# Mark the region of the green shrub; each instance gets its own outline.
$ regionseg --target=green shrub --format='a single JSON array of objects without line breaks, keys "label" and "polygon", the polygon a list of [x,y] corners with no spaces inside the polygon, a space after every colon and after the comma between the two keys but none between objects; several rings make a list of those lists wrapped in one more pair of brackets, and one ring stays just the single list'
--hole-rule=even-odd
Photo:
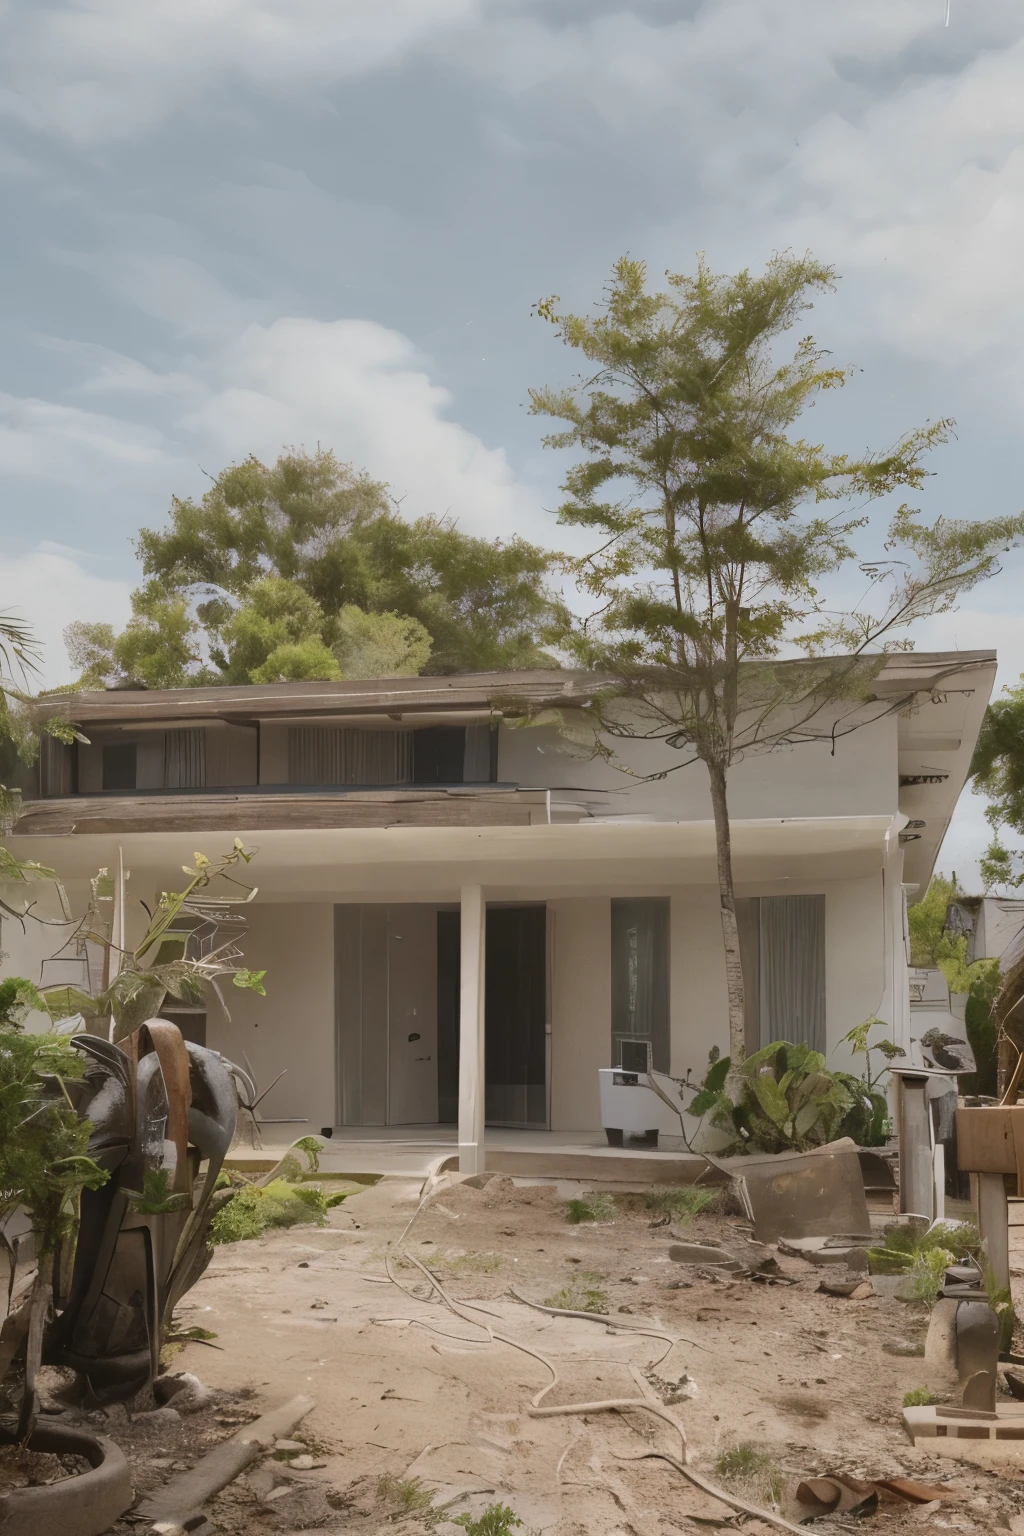
[{"label": "green shrub", "polygon": [[271,1228],[284,1228],[311,1221],[321,1226],[326,1224],[327,1197],[318,1185],[293,1185],[282,1179],[277,1179],[265,1188],[251,1186],[239,1190],[214,1216],[210,1230],[213,1243],[229,1243],[257,1238]]},{"label": "green shrub", "polygon": [[523,1522],[510,1507],[499,1504],[491,1504],[477,1520],[469,1514],[465,1513],[456,1518],[453,1523],[464,1527],[469,1536],[510,1536],[512,1529],[522,1526]]},{"label": "green shrub", "polygon": [[748,1492],[759,1502],[776,1505],[781,1497],[783,1477],[779,1466],[770,1455],[749,1442],[743,1442],[721,1454],[716,1461],[714,1471],[733,1492]]},{"label": "green shrub", "polygon": [[614,1199],[610,1195],[601,1193],[588,1195],[569,1200],[566,1209],[566,1220],[574,1224],[589,1222],[606,1221],[614,1219],[617,1213],[617,1209]]},{"label": "green shrub", "polygon": [[885,1230],[883,1245],[868,1249],[869,1270],[873,1274],[901,1274],[910,1273],[920,1255],[936,1251],[942,1251],[945,1264],[961,1261],[978,1253],[980,1248],[980,1239],[977,1229],[971,1224],[938,1223],[929,1229],[910,1225],[893,1225]]},{"label": "green shrub", "polygon": [[399,1479],[394,1474],[385,1473],[378,1478],[376,1492],[378,1501],[391,1506],[404,1514],[424,1513],[432,1508],[433,1496],[429,1489],[424,1487],[420,1478]]},{"label": "green shrub", "polygon": [[558,1310],[588,1312],[602,1315],[608,1312],[608,1300],[607,1293],[598,1287],[586,1284],[584,1277],[574,1277],[570,1284],[545,1300],[544,1305]]},{"label": "green shrub", "polygon": [[648,1210],[668,1215],[678,1220],[687,1220],[697,1215],[712,1212],[718,1213],[724,1208],[724,1190],[698,1185],[693,1185],[685,1188],[647,1191],[644,1196],[644,1205]]},{"label": "green shrub", "polygon": [[76,1231],[81,1190],[99,1188],[109,1177],[88,1155],[90,1125],[76,1114],[63,1081],[82,1077],[87,1061],[66,1036],[53,1033],[25,1034],[17,1022],[0,1022],[0,1223],[20,1205],[25,1208],[31,1220],[40,1259],[50,1256],[61,1242]]},{"label": "green shrub", "polygon": [[711,1125],[729,1138],[729,1150],[753,1153],[769,1153],[810,1150],[852,1132],[859,1141],[885,1112],[885,1099],[860,1079],[848,1073],[827,1071],[824,1057],[807,1046],[777,1040],[750,1056],[737,1068],[738,1097],[734,1100],[726,1090],[732,1063],[715,1048],[710,1052],[708,1072],[689,1107],[689,1113],[700,1118],[708,1116]]},{"label": "green shrub", "polygon": [[936,1395],[926,1388],[915,1388],[906,1392],[903,1399],[903,1407],[925,1406],[934,1405],[937,1401]]},{"label": "green shrub", "polygon": [[298,1139],[293,1143],[293,1147],[306,1153],[308,1158],[311,1173],[315,1175],[319,1172],[319,1155],[323,1148],[323,1143],[316,1137],[307,1135]]},{"label": "green shrub", "polygon": [[953,1254],[948,1250],[938,1247],[932,1247],[918,1253],[915,1257],[909,1272],[910,1294],[913,1300],[932,1305],[935,1301],[942,1284],[944,1273],[949,1264],[955,1262]]}]

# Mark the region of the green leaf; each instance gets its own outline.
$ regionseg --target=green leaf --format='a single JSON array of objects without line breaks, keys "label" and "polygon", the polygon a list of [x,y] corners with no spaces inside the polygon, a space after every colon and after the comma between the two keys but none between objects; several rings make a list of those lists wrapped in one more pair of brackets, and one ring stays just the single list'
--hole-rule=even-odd
[{"label": "green leaf", "polygon": [[731,1068],[731,1060],[730,1056],[720,1057],[717,1046],[709,1059],[709,1067],[702,1085],[703,1090],[718,1093],[724,1088]]},{"label": "green leaf", "polygon": [[131,1208],[141,1214],[164,1214],[190,1208],[192,1198],[186,1193],[174,1193],[169,1170],[148,1168],[144,1173],[143,1192],[126,1191]]},{"label": "green leaf", "polygon": [[776,1127],[783,1128],[790,1117],[790,1106],[785,1096],[774,1079],[766,1075],[759,1075],[751,1080],[750,1087],[760,1108]]},{"label": "green leaf", "polygon": [[232,983],[235,987],[252,991],[261,996],[266,996],[266,990],[263,982],[267,973],[265,969],[257,971],[243,968],[232,975]]},{"label": "green leaf", "polygon": [[803,1104],[795,1116],[793,1124],[795,1135],[800,1138],[806,1138],[821,1118],[821,1107],[818,1102],[812,1101]]},{"label": "green leaf", "polygon": [[706,1088],[699,1091],[692,1100],[687,1112],[694,1117],[701,1118],[722,1101],[722,1094],[712,1089]]}]

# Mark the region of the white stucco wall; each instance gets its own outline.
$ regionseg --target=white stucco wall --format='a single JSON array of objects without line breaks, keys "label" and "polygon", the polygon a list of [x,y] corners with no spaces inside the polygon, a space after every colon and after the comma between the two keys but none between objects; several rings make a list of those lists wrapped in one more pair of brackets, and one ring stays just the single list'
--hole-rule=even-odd
[{"label": "white stucco wall", "polygon": [[[307,1116],[311,1132],[335,1121],[333,909],[332,903],[262,904],[257,900],[248,910],[249,931],[241,942],[247,964],[254,969],[266,969],[266,998],[227,985],[225,992],[232,1018],[227,1022],[215,1001],[210,1002],[207,1043],[244,1067],[247,1055],[262,1091],[283,1068],[288,1072],[262,1103],[260,1113],[268,1117]],[[282,1128],[282,1139],[291,1139],[287,1127]],[[304,1134],[301,1126],[293,1134]]]},{"label": "white stucco wall", "polygon": [[[898,795],[897,720],[893,717],[875,721],[836,741],[834,753],[828,741],[779,749],[766,754],[751,754],[733,766],[729,775],[730,812],[734,819],[895,813]],[[554,727],[503,728],[499,732],[498,779],[528,787],[554,787],[604,793],[601,797],[606,814],[641,813],[682,820],[709,820],[712,812],[706,769],[699,762],[671,772],[665,780],[644,782],[598,761],[581,760],[565,753]],[[622,760],[642,775],[670,768],[684,757],[661,743],[613,743]]]},{"label": "white stucco wall", "polygon": [[981,902],[976,921],[974,949],[974,958],[1001,958],[1010,946],[1016,942],[1024,928],[1024,901],[1019,898],[986,897]]},{"label": "white stucco wall", "polygon": [[[554,931],[552,966],[552,1131],[592,1130],[600,1126],[596,1071],[610,1064],[611,973],[610,962],[610,900],[608,896],[553,901]],[[857,879],[828,881],[805,886],[789,882],[739,888],[738,895],[825,894],[826,1019],[829,1065],[861,1071],[839,1042],[850,1029],[882,1008],[885,989],[881,874]],[[651,889],[650,893],[671,898],[670,1015],[672,1076],[683,1078],[689,1070],[696,1082],[703,1077],[712,1046],[728,1051],[725,972],[717,891],[709,886]]]},{"label": "white stucco wall", "polygon": [[[850,1066],[848,1054],[838,1043],[851,1028],[882,1009],[885,991],[885,959],[881,875],[804,885],[793,882],[738,887],[737,896],[825,894],[826,1045],[830,1066]],[[672,933],[671,1014],[673,1075],[683,1076],[689,1068],[697,1081],[703,1076],[712,1045],[727,1051],[725,967],[717,892],[709,887],[689,887],[672,893]]]}]

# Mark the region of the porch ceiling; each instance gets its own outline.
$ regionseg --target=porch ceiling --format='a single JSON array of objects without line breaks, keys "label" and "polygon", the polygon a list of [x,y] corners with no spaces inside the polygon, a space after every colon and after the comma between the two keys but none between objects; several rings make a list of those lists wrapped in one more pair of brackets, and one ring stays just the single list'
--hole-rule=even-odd
[{"label": "porch ceiling", "polygon": [[[115,866],[119,846],[137,882],[168,889],[183,864],[191,863],[197,846],[212,857],[236,835],[259,852],[248,873],[264,900],[287,901],[348,899],[456,899],[461,884],[481,883],[492,893],[529,891],[550,896],[605,889],[710,884],[715,881],[715,837],[711,821],[594,823],[483,827],[410,827],[301,830],[222,833],[77,834],[55,837],[14,837],[8,843],[14,854],[52,866],[68,881],[93,875],[99,866]],[[866,817],[740,820],[731,828],[736,882],[852,878],[877,871],[904,818]]]}]

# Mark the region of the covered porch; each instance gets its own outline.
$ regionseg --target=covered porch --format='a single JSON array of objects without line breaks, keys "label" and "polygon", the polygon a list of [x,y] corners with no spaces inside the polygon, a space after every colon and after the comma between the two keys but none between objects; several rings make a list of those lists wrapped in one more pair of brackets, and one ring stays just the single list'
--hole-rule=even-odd
[{"label": "covered porch", "polygon": [[[458,1156],[464,1172],[481,1171],[489,1155],[525,1154],[529,1136],[531,1156],[546,1149],[591,1158],[603,1149],[596,1073],[613,1064],[612,918],[614,903],[662,902],[667,915],[668,1071],[700,1077],[712,1045],[725,1046],[724,972],[715,883],[714,829],[711,823],[594,818],[526,826],[224,829],[258,850],[247,876],[260,890],[247,911],[246,963],[267,972],[267,998],[228,991],[229,1019],[211,1002],[205,1042],[252,1070],[262,1089],[281,1076],[262,1105],[267,1143],[331,1127],[331,1161],[358,1145],[364,1157]],[[733,826],[734,868],[740,895],[824,894],[829,1034],[835,1037],[872,1012],[898,1020],[904,986],[899,816],[737,820]],[[194,833],[81,832],[12,840],[16,852],[59,868],[74,896],[98,867],[125,861],[133,903],[173,886],[176,871],[194,856]],[[505,958],[497,962],[487,928],[505,930]],[[493,1071],[497,1045],[516,1070]],[[218,834],[205,833],[205,851],[216,854]]]}]

